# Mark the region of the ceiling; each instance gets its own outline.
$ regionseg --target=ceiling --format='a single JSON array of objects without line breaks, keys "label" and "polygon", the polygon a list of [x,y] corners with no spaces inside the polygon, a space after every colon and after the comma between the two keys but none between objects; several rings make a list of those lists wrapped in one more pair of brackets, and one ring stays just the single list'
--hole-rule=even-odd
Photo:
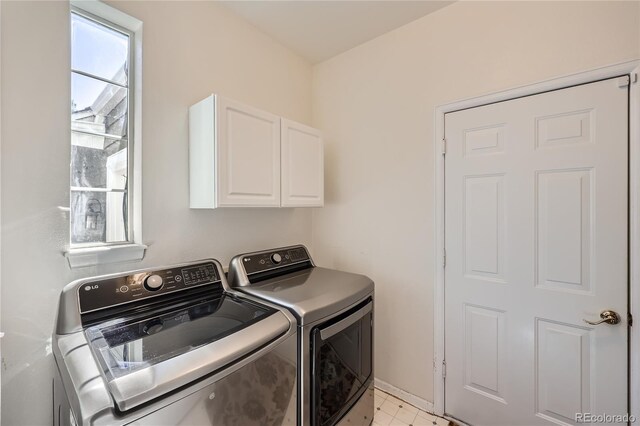
[{"label": "ceiling", "polygon": [[416,0],[411,1],[399,0],[380,0],[376,1],[364,0],[291,0],[287,1],[275,0],[247,0],[243,1],[220,1],[226,6],[281,43],[313,63],[321,62],[358,45],[453,3],[452,1]]}]

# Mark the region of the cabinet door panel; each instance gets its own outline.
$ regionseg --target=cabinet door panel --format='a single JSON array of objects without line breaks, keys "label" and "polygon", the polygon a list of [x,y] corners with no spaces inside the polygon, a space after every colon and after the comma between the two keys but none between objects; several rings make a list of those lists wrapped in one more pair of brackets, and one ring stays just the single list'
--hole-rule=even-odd
[{"label": "cabinet door panel", "polygon": [[318,130],[286,119],[282,119],[281,157],[282,161],[282,207],[302,207],[323,206],[324,200],[324,187],[323,142],[321,134]]},{"label": "cabinet door panel", "polygon": [[218,206],[255,206],[276,207],[280,206],[280,117],[224,98],[218,97],[217,120],[218,131],[217,135],[218,191]]},{"label": "cabinet door panel", "polygon": [[216,207],[216,175],[217,171],[215,142],[216,138],[215,119],[215,96],[212,95],[189,107],[189,170],[190,208],[209,209]]}]

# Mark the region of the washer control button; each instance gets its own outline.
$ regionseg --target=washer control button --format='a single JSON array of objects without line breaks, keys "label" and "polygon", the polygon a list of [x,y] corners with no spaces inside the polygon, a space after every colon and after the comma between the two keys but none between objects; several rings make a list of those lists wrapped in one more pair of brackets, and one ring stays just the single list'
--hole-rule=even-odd
[{"label": "washer control button", "polygon": [[282,258],[280,254],[276,253],[275,253],[271,255],[271,259],[273,263],[278,264],[282,261]]},{"label": "washer control button", "polygon": [[155,275],[151,275],[145,279],[144,284],[144,285],[147,290],[154,291],[159,290],[163,285],[163,280],[161,276],[157,275],[153,274]]},{"label": "washer control button", "polygon": [[128,292],[129,288],[128,286],[124,285],[120,287],[119,290],[121,293],[125,293]]}]

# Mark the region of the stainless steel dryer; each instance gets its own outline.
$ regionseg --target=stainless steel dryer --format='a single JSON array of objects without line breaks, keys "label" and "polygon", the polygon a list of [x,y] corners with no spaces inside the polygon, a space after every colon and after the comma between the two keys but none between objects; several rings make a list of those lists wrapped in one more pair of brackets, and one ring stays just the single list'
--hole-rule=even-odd
[{"label": "stainless steel dryer", "polygon": [[306,248],[300,245],[238,255],[232,259],[229,271],[229,281],[231,286],[258,298],[284,307],[294,314],[298,321],[298,364],[300,425],[329,426],[337,424],[371,425],[374,413],[373,388],[373,341],[374,319],[373,315],[374,283],[365,276],[323,268],[315,266]]},{"label": "stainless steel dryer", "polygon": [[297,424],[296,403],[296,320],[288,311],[230,290],[219,262],[212,259],[174,266],[78,280],[65,287],[60,298],[56,328],[53,337],[54,356],[58,374],[54,382],[54,425],[80,424],[139,425],[269,425]]}]

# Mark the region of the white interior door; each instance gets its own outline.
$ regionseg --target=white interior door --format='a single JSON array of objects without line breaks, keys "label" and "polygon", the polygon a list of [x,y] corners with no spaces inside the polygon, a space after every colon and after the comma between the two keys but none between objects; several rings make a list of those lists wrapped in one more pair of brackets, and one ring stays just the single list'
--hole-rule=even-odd
[{"label": "white interior door", "polygon": [[[473,425],[576,424],[576,413],[627,414],[628,254],[628,80],[627,76],[445,114],[447,150],[445,161],[445,246],[447,263],[445,270],[445,412]],[[619,324],[588,325],[583,319],[595,321],[605,309],[617,312],[621,319]]]}]

